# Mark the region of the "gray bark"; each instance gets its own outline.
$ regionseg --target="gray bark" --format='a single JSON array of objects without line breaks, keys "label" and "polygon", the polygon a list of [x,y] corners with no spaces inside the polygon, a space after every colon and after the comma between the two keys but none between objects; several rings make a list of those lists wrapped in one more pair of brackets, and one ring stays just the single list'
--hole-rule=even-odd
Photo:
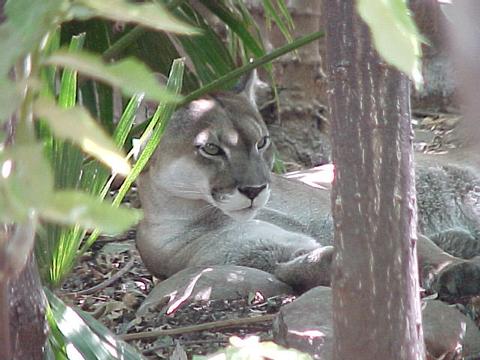
[{"label": "gray bark", "polygon": [[480,128],[478,119],[480,112],[480,103],[478,100],[478,96],[480,77],[480,28],[478,20],[480,16],[480,2],[476,0],[455,1],[452,6],[446,6],[446,12],[450,21],[446,24],[449,31],[449,41],[450,54],[453,60],[455,67],[455,72],[459,86],[458,92],[460,99],[462,112],[464,116],[464,120],[458,125],[458,136],[461,141],[463,148],[459,155],[462,159],[467,158],[478,167],[480,167],[480,147],[479,143],[480,133]]},{"label": "gray bark", "polygon": [[[23,225],[0,224],[0,359],[11,360],[39,360],[43,359],[43,352],[47,338],[48,326],[45,314],[47,303],[45,297],[33,251],[35,222],[31,222],[27,226]],[[0,125],[0,131],[4,133],[6,137],[1,145],[8,146],[13,145],[15,134],[16,117],[12,116],[9,120]],[[5,1],[0,0],[0,25],[5,21]]]},{"label": "gray bark", "polygon": [[45,298],[36,263],[32,250],[34,231],[34,227],[31,223],[19,225],[1,226],[0,231],[0,343],[0,359],[15,360],[37,360],[43,359],[43,355],[48,329],[45,313],[47,303]]},{"label": "gray bark", "polygon": [[336,173],[332,193],[336,253],[332,280],[335,342],[334,347],[335,359],[424,359],[424,347],[421,320],[416,249],[416,214],[412,149],[413,136],[410,121],[409,82],[406,77],[383,62],[374,50],[368,29],[356,13],[354,1],[335,0],[325,2],[327,59],[327,69],[331,126],[332,152]]},{"label": "gray bark", "polygon": [[27,261],[26,265],[18,277],[10,279],[9,284],[9,295],[8,293],[9,305],[10,340],[12,352],[12,359],[17,360],[42,360],[48,329],[45,313],[47,303],[43,291],[34,255],[32,253]]},{"label": "gray bark", "polygon": [[[323,38],[278,59],[273,63],[276,84],[279,91],[280,104],[278,108],[270,106],[262,110],[262,114],[281,158],[285,163],[288,170],[299,170],[297,163],[310,167],[330,162],[330,146],[328,137],[325,133],[328,128],[328,122],[325,116],[325,106],[326,100],[325,77],[322,68],[322,60],[325,47]],[[294,38],[306,35],[323,29],[321,10],[321,1],[315,0],[287,0],[286,3],[295,24]],[[259,27],[265,46],[268,50],[278,47],[284,44],[286,40],[276,26],[268,27],[265,21],[261,1],[255,0],[248,0],[247,3]]]}]

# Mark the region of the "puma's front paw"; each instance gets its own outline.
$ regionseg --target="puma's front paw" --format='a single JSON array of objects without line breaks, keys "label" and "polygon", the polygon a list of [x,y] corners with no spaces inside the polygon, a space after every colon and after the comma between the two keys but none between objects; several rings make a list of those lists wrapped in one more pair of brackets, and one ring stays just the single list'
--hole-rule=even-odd
[{"label": "puma's front paw", "polygon": [[277,264],[274,274],[277,278],[288,284],[298,291],[303,292],[317,286],[330,286],[331,272],[331,266],[334,250],[334,246],[326,246],[311,251],[303,255],[297,257],[288,262]]},{"label": "puma's front paw", "polygon": [[455,297],[478,295],[480,292],[480,256],[468,260],[454,263],[446,267],[439,272],[436,280],[433,285],[433,289],[438,292],[441,298],[456,296]]}]

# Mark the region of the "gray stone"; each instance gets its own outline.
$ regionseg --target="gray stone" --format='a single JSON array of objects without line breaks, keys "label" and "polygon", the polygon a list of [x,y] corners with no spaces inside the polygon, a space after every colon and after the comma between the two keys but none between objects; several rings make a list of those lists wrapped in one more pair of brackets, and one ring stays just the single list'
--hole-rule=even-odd
[{"label": "gray stone", "polygon": [[478,358],[480,355],[480,332],[474,322],[454,307],[448,305],[440,301],[426,301],[422,311],[424,334],[426,348],[429,354],[435,358],[451,358],[445,355],[453,356],[457,351],[462,358],[469,357]]},{"label": "gray stone", "polygon": [[[332,358],[333,335],[332,318],[332,300],[331,289],[326,287],[316,287],[307,292],[290,304],[283,307],[274,322],[274,341],[287,347],[291,347],[310,354],[316,359],[324,360]],[[427,351],[432,358],[443,359],[470,358],[475,359],[480,358],[480,331],[472,320],[455,308],[436,300],[430,300],[425,302],[422,313],[423,320],[424,336]]]},{"label": "gray stone", "polygon": [[332,316],[332,297],[330,288],[318,286],[305,293],[293,302],[285,306],[280,310],[279,314],[273,323],[273,334],[275,342],[284,346],[294,348],[310,354],[315,359],[319,359],[324,360],[332,358],[333,337]]},{"label": "gray stone", "polygon": [[245,298],[250,294],[260,293],[266,298],[284,294],[292,294],[293,290],[289,286],[275,278],[272,274],[253,268],[229,265],[221,265],[217,266],[209,266],[188,268],[177,273],[156,285],[137,312],[140,316],[149,310],[154,311],[171,313],[183,305],[196,301],[204,301],[221,299],[226,300]]}]

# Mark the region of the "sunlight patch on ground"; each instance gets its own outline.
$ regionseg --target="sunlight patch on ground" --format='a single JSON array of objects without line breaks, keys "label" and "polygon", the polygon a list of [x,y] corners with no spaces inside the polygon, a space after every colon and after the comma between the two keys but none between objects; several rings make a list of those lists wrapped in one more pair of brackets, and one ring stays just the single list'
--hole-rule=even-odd
[{"label": "sunlight patch on ground", "polygon": [[299,171],[292,172],[284,175],[286,178],[295,179],[304,183],[307,185],[317,188],[326,189],[330,189],[334,178],[334,164],[327,164],[325,165],[319,166],[311,169]]}]

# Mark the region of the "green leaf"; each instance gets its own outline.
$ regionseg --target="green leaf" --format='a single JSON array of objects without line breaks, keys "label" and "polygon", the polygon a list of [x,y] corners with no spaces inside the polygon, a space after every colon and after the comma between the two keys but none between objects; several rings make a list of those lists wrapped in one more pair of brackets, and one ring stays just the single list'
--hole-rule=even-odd
[{"label": "green leaf", "polygon": [[19,58],[36,48],[47,33],[55,28],[60,15],[65,8],[66,4],[64,0],[45,0],[41,1],[19,0],[9,0],[5,5],[5,12],[7,16],[7,21],[1,26],[0,35],[0,49],[8,49],[8,51],[3,51],[0,60],[0,74],[5,76]]},{"label": "green leaf", "polygon": [[40,208],[43,204],[47,202],[51,195],[53,190],[53,176],[49,164],[43,155],[42,146],[39,144],[30,144],[26,145],[17,145],[0,152],[0,191],[5,202],[4,206],[9,211],[4,211],[8,218],[2,220],[18,220],[20,222],[26,218],[30,211]]},{"label": "green leaf", "polygon": [[[177,50],[181,50],[178,46],[178,41],[172,42],[174,36],[168,35],[164,33],[147,31],[142,36],[125,48],[125,56],[133,56],[143,60],[148,67],[154,71],[163,74],[168,74],[173,60],[182,57]],[[183,83],[182,90],[186,93],[195,89],[198,88],[198,82],[194,74],[186,69],[187,70],[183,79]],[[135,32],[133,30],[122,38],[128,40],[129,34]],[[118,40],[115,44],[116,44],[124,40]],[[162,56],[158,56],[158,54],[162,54]]]},{"label": "green leaf", "polygon": [[51,19],[55,17],[60,10],[64,10],[66,9],[64,0],[45,0],[41,1],[21,0],[11,0],[6,2],[5,7],[5,12],[10,23],[25,36],[29,34],[32,38],[40,35],[35,33],[40,29],[48,30],[48,23],[38,23],[45,19]]},{"label": "green leaf", "polygon": [[263,47],[259,41],[258,41],[252,36],[239,18],[233,14],[224,2],[217,1],[203,0],[199,1],[233,30],[242,40],[245,47],[248,48],[255,57],[262,57],[265,53]]},{"label": "green leaf", "polygon": [[182,22],[169,13],[166,9],[158,4],[153,3],[139,4],[135,4],[122,0],[78,0],[76,4],[83,4],[91,10],[93,16],[98,16],[115,21],[131,22],[136,23],[149,28],[160,31],[166,31],[187,34],[197,34],[198,30],[187,24]]},{"label": "green leaf", "polygon": [[23,51],[27,51],[20,47],[16,47],[16,44],[20,43],[20,35],[16,33],[12,26],[8,22],[0,25],[0,48],[5,49],[12,49],[11,51],[3,52],[1,57],[0,55],[0,76],[3,78],[7,78],[11,69],[17,60],[21,55]]},{"label": "green leaf", "polygon": [[34,112],[37,117],[45,118],[55,135],[63,139],[69,140],[78,145],[87,153],[97,158],[112,168],[114,172],[126,175],[130,170],[129,164],[110,138],[96,123],[85,109],[79,106],[68,109],[61,109],[52,101],[45,99],[38,99],[34,105]]},{"label": "green leaf", "polygon": [[[121,202],[133,183],[146,165],[160,141],[162,135],[167,124],[175,109],[175,104],[162,103],[157,109],[139,141],[141,143],[146,142],[144,149],[128,175],[121,186],[112,204],[118,206]],[[175,93],[180,93],[182,87],[184,70],[185,66],[184,59],[175,59],[172,66],[167,84],[168,89]],[[82,253],[91,246],[98,236],[98,231],[94,231],[81,248],[80,252]]]},{"label": "green leaf", "polygon": [[[115,127],[113,105],[113,89],[107,84],[92,80],[80,80],[78,92],[81,96],[83,106],[87,108],[92,116],[99,121],[99,123],[105,130],[108,134],[112,134]],[[94,53],[101,53],[109,46],[112,40],[116,36],[116,30],[109,21],[100,18],[96,18],[87,21],[79,22],[70,22],[62,25],[62,39],[69,39],[82,32],[87,34],[83,48]]]},{"label": "green leaf", "polygon": [[[159,143],[165,129],[169,121],[175,110],[175,105],[171,104],[163,103],[158,107],[139,142],[142,143],[146,141],[145,147],[136,162],[131,172],[124,181],[114,202],[118,204],[121,200],[142,170],[152,155]],[[167,88],[170,89],[176,93],[180,93],[182,86],[182,82],[185,64],[184,63],[184,59],[177,59],[173,62],[172,67],[167,83]]]},{"label": "green leaf", "polygon": [[[76,262],[78,248],[84,236],[85,231],[77,227],[63,227],[59,225],[42,223],[43,228],[37,236],[35,244],[36,257],[43,282],[53,287],[58,286]],[[55,189],[78,188],[79,184],[85,177],[83,166],[85,155],[80,149],[70,142],[54,137],[47,122],[42,120],[36,122],[39,137],[44,145],[44,150],[52,165],[55,177]],[[49,66],[41,68],[44,87],[41,92],[42,96],[54,99],[54,94],[58,94],[58,103],[60,107],[69,108],[75,105],[77,97],[77,72],[65,68],[61,74],[60,87],[58,83],[59,76],[56,67]],[[50,38],[46,50],[42,50],[42,55],[46,56],[59,49],[62,30],[58,29]],[[77,31],[75,36],[62,36],[66,39],[70,39],[69,51],[74,51],[82,47],[85,39],[85,33]],[[105,173],[110,170],[95,162]],[[85,101],[84,95],[81,101]]]},{"label": "green leaf", "polygon": [[305,45],[324,36],[324,32],[315,32],[297,39],[272,51],[265,55],[251,62],[233,70],[219,78],[190,93],[181,101],[180,105],[184,105],[200,97],[207,93],[220,88],[231,81],[238,78],[242,75],[258,67],[268,63],[277,58],[300,47]]},{"label": "green leaf", "polygon": [[[61,107],[66,108],[70,108],[76,105],[77,92],[77,72],[74,70],[64,69],[62,73],[59,95],[58,103]],[[69,47],[69,52],[75,52],[80,50],[83,46],[86,34],[82,32],[82,34],[72,37]]]},{"label": "green leaf", "polygon": [[81,52],[73,54],[61,50],[53,54],[47,59],[46,63],[65,67],[76,70],[86,75],[122,89],[125,94],[131,96],[138,93],[145,93],[145,97],[150,100],[158,102],[162,101],[169,102],[179,102],[180,96],[174,95],[165,90],[156,80],[154,74],[143,64],[137,60],[130,58],[108,65],[101,61],[100,57],[86,52]]},{"label": "green leaf", "polygon": [[59,359],[110,360],[117,359],[140,360],[145,359],[135,349],[123,341],[119,340],[104,326],[98,321],[94,319],[90,316],[80,311],[67,306],[46,287],[44,290],[50,306],[49,310],[48,319],[50,326],[53,330],[49,335],[49,342]]},{"label": "green leaf", "polygon": [[7,78],[0,78],[0,125],[9,118],[10,115],[17,109],[21,102],[22,97],[19,84],[13,83]]},{"label": "green leaf", "polygon": [[97,229],[102,232],[110,234],[118,234],[128,229],[140,220],[141,216],[141,212],[135,209],[117,208],[108,203],[88,194],[76,191],[57,191],[51,197],[40,209],[40,215],[43,219],[62,224],[71,225],[75,224],[83,228],[90,229]]},{"label": "green leaf", "polygon": [[[217,79],[191,92],[187,96],[186,95],[178,106],[184,105],[208,93],[221,88],[225,86],[233,80],[237,80],[241,76],[260,66],[264,65],[285,54],[303,46],[324,36],[324,32],[318,31],[296,39],[290,43],[284,45],[253,61],[231,71]],[[132,129],[132,135],[137,136],[145,129],[145,124],[140,124]]]},{"label": "green leaf", "polygon": [[358,0],[357,4],[357,8],[360,15],[370,28],[375,46],[380,55],[389,63],[405,73],[415,82],[416,86],[420,86],[423,81],[421,70],[421,45],[422,39],[412,18],[404,0]]},{"label": "green leaf", "polygon": [[35,49],[45,37],[47,33],[55,28],[58,15],[62,8],[63,0],[50,0],[40,1],[20,0],[10,0],[5,5],[5,12],[7,19],[0,27],[0,49],[8,49],[8,51],[2,51],[0,58],[0,94],[2,94],[0,101],[0,125],[17,108],[22,98],[18,84],[14,85],[8,80],[10,71],[20,58]]},{"label": "green leaf", "polygon": [[125,142],[132,127],[137,112],[141,104],[143,97],[142,95],[134,95],[129,101],[123,112],[121,117],[115,129],[113,136],[115,143],[119,146],[124,146]]},{"label": "green leaf", "polygon": [[279,156],[278,151],[275,151],[274,154],[274,160],[273,167],[272,171],[277,174],[283,174],[287,172],[286,167],[284,162]]},{"label": "green leaf", "polygon": [[295,27],[294,21],[286,4],[286,1],[282,0],[276,0],[276,4],[279,10],[283,17],[285,25],[288,29],[289,31],[293,31]]},{"label": "green leaf", "polygon": [[[275,2],[279,9],[278,11],[274,4],[271,0],[263,0],[263,5],[265,12],[266,16],[273,19],[287,41],[291,42],[293,39],[291,34],[291,30],[293,30],[293,21],[285,5],[283,0],[277,1]],[[285,22],[282,18],[282,15],[285,19]]]},{"label": "green leaf", "polygon": [[182,36],[174,36],[180,44],[195,68],[195,73],[202,83],[205,84],[210,82],[230,71],[236,66],[229,52],[224,43],[217,34],[204,16],[203,16],[191,6],[187,3],[183,3],[181,7],[182,11],[178,13],[188,21],[196,24],[196,26],[202,29],[202,35],[194,37]]},{"label": "green leaf", "polygon": [[[84,155],[79,148],[70,143],[52,135],[51,131],[48,131],[48,135],[43,137],[45,143],[52,145],[45,147],[51,159],[55,175],[55,188],[60,189],[76,187],[79,179],[82,175],[82,164],[84,160]],[[77,98],[77,72],[67,69],[63,69],[61,76],[60,87],[58,90],[58,106],[62,108],[71,108],[75,106]],[[78,51],[83,45],[85,37],[85,33],[72,37],[69,46],[69,51]],[[44,122],[38,122],[43,124],[45,128],[51,129]]]},{"label": "green leaf", "polygon": [[[48,66],[50,67],[43,67],[40,71],[39,77],[41,82],[41,86],[40,93],[42,96],[51,97],[53,98],[57,88],[57,72],[55,67]],[[60,27],[56,31],[52,32],[42,50],[42,56],[46,56],[54,51],[58,50],[60,46]]]}]

